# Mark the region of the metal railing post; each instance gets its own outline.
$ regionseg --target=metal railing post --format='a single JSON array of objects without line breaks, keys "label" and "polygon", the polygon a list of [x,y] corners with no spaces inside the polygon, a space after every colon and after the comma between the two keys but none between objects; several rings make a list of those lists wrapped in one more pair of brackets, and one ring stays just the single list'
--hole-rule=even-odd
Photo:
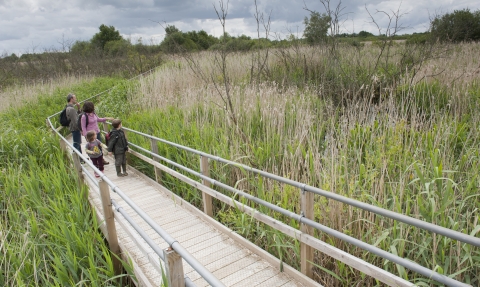
[{"label": "metal railing post", "polygon": [[172,287],[185,287],[185,283],[182,260],[182,257],[170,247],[163,250],[164,256],[164,260],[166,268],[166,273],[168,284],[167,286]]},{"label": "metal railing post", "polygon": [[[211,217],[213,217],[213,215],[212,196],[203,191],[202,192],[202,196],[204,211],[204,213]],[[208,158],[204,156],[200,156],[200,170],[201,174],[207,177],[210,177]],[[202,179],[202,184],[208,187],[210,187],[210,182],[204,179]]]},{"label": "metal railing post", "polygon": [[113,264],[116,275],[122,274],[122,265],[119,259],[120,257],[120,249],[115,225],[114,214],[112,208],[112,204],[109,191],[109,187],[107,183],[103,180],[99,180],[99,186],[101,197],[102,205],[104,216],[105,221],[107,229],[107,238],[111,252],[115,255],[112,258]]},{"label": "metal railing post", "polygon": [[[154,166],[155,176],[156,182],[160,184],[161,184],[161,182],[162,176],[161,171],[158,167]],[[154,154],[158,155],[158,144],[157,140],[153,139],[151,139],[151,150]],[[155,157],[153,157],[153,160],[157,162],[159,162],[159,160]]]},{"label": "metal railing post", "polygon": [[[310,246],[302,242],[301,243],[300,247],[301,261],[301,272],[310,278],[313,278],[313,269],[314,249]],[[314,220],[314,194],[305,190],[304,185],[301,190],[301,212],[304,217],[309,219]],[[314,228],[308,225],[302,223],[300,229],[303,233],[314,236]]]}]

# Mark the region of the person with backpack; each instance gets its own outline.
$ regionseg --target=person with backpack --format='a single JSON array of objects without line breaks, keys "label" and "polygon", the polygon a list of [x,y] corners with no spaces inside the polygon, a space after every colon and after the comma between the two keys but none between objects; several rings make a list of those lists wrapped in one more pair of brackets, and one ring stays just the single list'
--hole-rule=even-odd
[{"label": "person with backpack", "polygon": [[126,153],[128,150],[128,142],[125,135],[124,131],[122,129],[122,122],[118,119],[114,119],[112,123],[113,128],[110,134],[110,137],[108,145],[108,154],[111,155],[113,154],[115,158],[115,166],[118,177],[123,177],[129,175],[126,171]]},{"label": "person with backpack", "polygon": [[[91,101],[86,101],[83,105],[83,112],[80,117],[80,124],[79,126],[82,133],[85,138],[89,131],[93,131],[96,133],[98,141],[102,142],[101,133],[97,122],[105,122],[108,120],[112,120],[115,118],[109,117],[100,118],[96,115],[94,105]],[[108,164],[110,163],[103,159],[103,164]]]},{"label": "person with backpack", "polygon": [[[76,95],[72,93],[67,95],[67,104],[65,110],[65,114],[68,122],[68,127],[72,134],[73,142],[73,146],[82,154],[81,143],[81,134],[78,128],[78,116],[81,112],[80,109],[80,105],[77,101]],[[82,163],[84,163],[83,161],[82,159]]]}]

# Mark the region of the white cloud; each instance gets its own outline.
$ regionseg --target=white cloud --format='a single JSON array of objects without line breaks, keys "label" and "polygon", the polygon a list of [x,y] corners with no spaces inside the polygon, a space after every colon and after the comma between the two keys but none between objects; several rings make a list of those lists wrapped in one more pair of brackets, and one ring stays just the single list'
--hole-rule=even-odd
[{"label": "white cloud", "polygon": [[[61,47],[61,41],[90,40],[102,24],[114,26],[123,35],[135,41],[141,38],[144,43],[157,43],[163,39],[164,31],[160,24],[166,23],[175,25],[183,31],[204,30],[211,35],[220,36],[222,30],[213,6],[219,7],[218,1],[206,0],[73,0],[58,1],[50,0],[0,0],[0,52],[19,53],[31,52],[34,47],[37,52],[47,48]],[[384,33],[390,19],[376,10],[388,12],[391,16],[400,6],[400,24],[405,28],[404,33],[421,32],[425,31],[429,28],[430,17],[457,9],[469,8],[474,11],[480,8],[480,1],[466,0],[451,1],[447,0],[432,1],[418,0],[391,1],[369,0],[362,2],[354,0],[342,1],[344,15],[343,30],[349,33],[364,30],[377,34],[378,30],[366,10],[368,9]],[[229,4],[226,28],[228,33],[235,36],[243,34],[256,37],[256,23],[253,17],[256,9],[266,17],[271,16],[271,33],[284,36],[293,33],[301,36],[304,28],[302,19],[310,14],[306,9],[324,12],[324,8],[319,0],[257,0],[257,8],[252,0],[232,0]],[[338,2],[333,0],[331,5],[335,6]]]}]

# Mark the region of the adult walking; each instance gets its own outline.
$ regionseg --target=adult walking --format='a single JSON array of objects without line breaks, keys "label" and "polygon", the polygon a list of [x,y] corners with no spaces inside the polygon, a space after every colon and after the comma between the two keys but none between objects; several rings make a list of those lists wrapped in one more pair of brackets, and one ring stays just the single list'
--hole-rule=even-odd
[{"label": "adult walking", "polygon": [[[72,134],[73,142],[73,146],[82,154],[81,145],[81,133],[78,127],[78,116],[81,112],[80,109],[80,105],[77,101],[76,95],[72,93],[67,95],[66,117],[70,122],[68,127]],[[83,159],[82,162],[83,164]]]},{"label": "adult walking", "polygon": [[[115,118],[111,117],[107,117],[101,118],[97,116],[95,112],[95,108],[93,102],[87,101],[83,103],[83,108],[84,116],[81,117],[81,124],[82,132],[83,136],[87,137],[86,136],[89,131],[93,131],[97,134],[97,139],[101,142],[103,142],[102,139],[100,130],[98,124],[98,122],[105,122],[108,120],[112,120]],[[104,164],[108,164],[110,163],[104,160]]]}]

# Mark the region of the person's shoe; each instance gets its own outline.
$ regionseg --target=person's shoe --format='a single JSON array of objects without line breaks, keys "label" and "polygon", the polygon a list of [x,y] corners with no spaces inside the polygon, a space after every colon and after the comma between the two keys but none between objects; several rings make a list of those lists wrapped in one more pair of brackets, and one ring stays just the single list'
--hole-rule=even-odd
[{"label": "person's shoe", "polygon": [[100,175],[96,173],[95,172],[95,177],[98,178],[100,177]]},{"label": "person's shoe", "polygon": [[109,162],[104,160],[103,163],[104,165],[108,165],[109,163]]},{"label": "person's shoe", "polygon": [[128,176],[128,173],[127,172],[123,172],[123,176]]},{"label": "person's shoe", "polygon": [[121,173],[117,173],[117,177],[124,177],[125,175]]}]

